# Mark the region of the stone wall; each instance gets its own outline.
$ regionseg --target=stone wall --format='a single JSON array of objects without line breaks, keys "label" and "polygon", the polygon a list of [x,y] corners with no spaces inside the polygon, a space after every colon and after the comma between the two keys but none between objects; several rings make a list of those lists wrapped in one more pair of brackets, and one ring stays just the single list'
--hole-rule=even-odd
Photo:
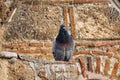
[{"label": "stone wall", "polygon": [[[90,57],[85,58],[88,60],[89,64],[86,64],[84,57],[82,55],[79,59],[79,62],[66,62],[52,61],[48,60],[36,59],[28,56],[22,55],[24,54],[19,54],[7,52],[0,52],[0,73],[1,71],[0,79],[3,80],[37,80],[82,80],[91,79],[108,80],[119,80],[119,78],[118,74],[120,71],[120,69],[118,69],[119,65],[119,63],[115,61],[113,66],[110,66],[110,69],[108,69],[110,64],[112,63],[113,65],[113,59],[106,59],[105,67],[103,69],[102,66],[104,61],[99,57],[95,60],[93,61],[96,62],[96,66],[95,68],[95,64],[89,61],[92,60],[94,60]],[[92,63],[92,65],[90,64]],[[94,69],[93,67],[94,65]],[[103,76],[104,75],[106,76]]]},{"label": "stone wall", "polygon": [[[9,15],[5,15],[1,16],[6,18],[6,20],[3,19],[3,23],[6,23],[7,21],[10,23],[4,24],[2,29],[3,33],[1,36],[2,36],[4,41],[9,41],[13,42],[20,41],[35,40],[50,40],[52,41],[55,37],[57,35],[60,24],[65,23],[70,31],[72,35],[76,40],[87,39],[119,39],[120,30],[119,27],[120,23],[119,22],[120,16],[118,12],[113,8],[109,2],[101,3],[86,3],[82,4],[60,3],[53,3],[47,2],[33,1],[21,1],[17,0],[14,4],[14,6],[8,6],[11,7],[7,9],[6,14],[9,13]],[[13,17],[12,14],[14,11],[15,9],[15,13]],[[12,15],[12,19],[10,18]],[[11,4],[13,4],[12,1]]]},{"label": "stone wall", "polygon": [[[24,54],[35,57],[36,58],[44,60],[55,60],[53,59],[52,48],[52,42],[58,33],[59,28],[60,24],[64,23],[66,24],[69,31],[74,38],[75,42],[75,52],[73,56],[74,60],[78,62],[80,62],[82,72],[81,73],[85,78],[87,75],[86,71],[89,71],[95,73],[101,74],[107,76],[113,80],[112,78],[118,78],[118,80],[119,80],[120,73],[120,63],[119,65],[120,59],[120,26],[120,15],[111,5],[107,0],[97,0],[97,1],[101,1],[99,3],[94,0],[59,0],[44,1],[34,0],[36,1],[28,0],[13,0],[6,0],[6,2],[3,2],[3,0],[0,0],[0,5],[2,6],[0,10],[0,51],[4,51],[15,52],[18,54]],[[16,60],[18,61],[15,65],[17,64],[19,69],[17,73],[14,69],[14,65],[10,65],[4,68],[4,66],[8,65],[9,60],[1,59],[1,63],[6,63],[1,67],[1,71],[3,68],[8,71],[3,71],[3,75],[1,78],[3,80],[14,80],[14,78],[18,76],[17,80],[20,78],[24,80],[33,80],[34,76],[32,76],[32,77],[28,75],[24,77],[22,75],[24,72],[20,72],[20,75],[19,73],[23,68],[28,67],[26,68],[30,69],[24,73],[29,73],[29,71],[33,74],[33,72],[30,67],[26,61]],[[13,73],[9,76],[13,76],[8,78],[3,79],[3,76],[4,76],[9,73]],[[89,3],[91,1],[97,3]],[[26,64],[23,67],[22,64]],[[88,1],[88,3],[82,3],[87,2]],[[50,61],[49,64],[51,63]],[[10,67],[10,72],[9,70]]]}]

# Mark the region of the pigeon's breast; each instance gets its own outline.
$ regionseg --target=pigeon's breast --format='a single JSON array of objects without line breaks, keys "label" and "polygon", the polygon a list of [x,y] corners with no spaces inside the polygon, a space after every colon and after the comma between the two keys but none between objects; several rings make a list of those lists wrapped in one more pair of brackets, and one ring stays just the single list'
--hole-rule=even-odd
[{"label": "pigeon's breast", "polygon": [[72,44],[68,43],[68,44],[57,43],[56,45],[56,49],[63,50],[67,50],[65,51],[70,50],[72,49]]}]

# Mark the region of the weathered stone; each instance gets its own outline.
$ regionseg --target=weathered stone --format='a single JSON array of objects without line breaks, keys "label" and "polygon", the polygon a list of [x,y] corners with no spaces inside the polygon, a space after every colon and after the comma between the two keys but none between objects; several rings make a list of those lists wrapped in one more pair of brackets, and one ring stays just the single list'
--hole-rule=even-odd
[{"label": "weathered stone", "polygon": [[[8,70],[7,72],[8,74],[7,73],[7,77],[8,75],[7,80],[34,80],[34,73],[32,69],[28,63],[27,61],[24,61],[17,59],[15,63],[13,64],[9,63],[11,64],[7,65],[8,67],[7,66]],[[3,80],[4,80],[4,79],[3,78]]]},{"label": "weathered stone", "polygon": [[0,57],[5,58],[17,58],[17,54],[13,52],[9,52],[4,51],[0,52]]},{"label": "weathered stone", "polygon": [[18,54],[18,57],[19,59],[31,62],[39,62],[39,60],[25,55],[23,54]]},{"label": "weathered stone", "polygon": [[11,58],[9,61],[9,63],[13,64],[18,60],[15,58]]},{"label": "weathered stone", "polygon": [[0,60],[0,80],[8,80],[8,64],[7,60],[1,59]]},{"label": "weathered stone", "polygon": [[[86,61],[85,59],[88,59],[86,58],[85,57],[84,62],[82,57],[84,57],[85,56],[81,56],[80,61],[82,62],[82,66],[81,67],[79,63],[71,62],[65,62],[57,61],[41,60],[32,58],[28,56],[22,55],[21,53],[21,57],[19,54],[19,59],[15,58],[9,59],[4,58],[0,58],[0,72],[4,73],[1,76],[0,74],[0,79],[3,80],[34,80],[64,80],[64,79],[67,80],[86,80],[83,78],[83,74],[85,77],[85,75],[87,76],[86,79],[100,79],[107,80],[107,79],[109,80],[109,77],[109,75],[104,76],[103,76],[100,74],[98,74],[94,73],[94,72],[96,68],[94,68],[95,65],[102,64],[97,67],[102,66],[104,66],[102,65],[107,63],[105,63],[101,64],[104,61],[106,61],[101,58],[101,63],[98,61],[99,59],[95,61],[93,59],[92,61],[93,72],[92,73],[87,71],[88,70],[84,68],[87,66]],[[112,79],[115,78],[117,77],[115,76],[119,76],[119,71],[120,69],[117,68],[119,68],[118,63],[114,63],[116,64],[112,67],[110,67],[110,71],[111,69],[110,73],[112,75]],[[103,71],[104,74],[104,70],[102,70],[106,68],[104,68],[99,67],[101,68],[98,69],[103,69],[98,72]],[[4,78],[2,78],[6,76],[6,75],[9,77]],[[96,61],[99,62],[97,64]],[[112,60],[114,59],[109,59]],[[90,58],[92,59],[94,58]],[[106,76],[107,76],[108,76],[107,78]]]}]

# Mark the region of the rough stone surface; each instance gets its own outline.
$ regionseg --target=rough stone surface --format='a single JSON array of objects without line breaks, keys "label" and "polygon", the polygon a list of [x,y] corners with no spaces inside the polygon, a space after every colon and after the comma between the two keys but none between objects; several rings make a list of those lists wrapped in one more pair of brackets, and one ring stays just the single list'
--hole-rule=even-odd
[{"label": "rough stone surface", "polygon": [[[62,80],[66,79],[67,80],[74,80],[72,79],[79,80],[84,80],[86,79],[82,77],[84,76],[83,72],[82,67],[79,63],[71,62],[73,63],[67,62],[52,61],[36,59],[28,56],[18,54],[18,57],[16,58],[7,59],[7,57],[0,58],[0,72],[2,72],[2,75],[0,75],[0,79],[3,80],[29,80],[42,80],[53,80],[55,79],[60,80],[58,79]],[[99,79],[108,80],[109,78],[112,80],[116,78],[117,79],[120,74],[119,72],[120,68],[120,65],[118,60],[113,58],[110,58],[110,63],[108,73],[108,75],[104,76],[103,77],[104,73],[105,61],[106,59],[107,61],[108,57],[100,57],[98,58],[102,59],[100,65],[100,73],[98,74],[95,73],[96,68],[97,68],[96,64],[97,60],[97,57],[93,57],[91,58],[92,60],[93,71],[92,73],[87,71],[85,72],[86,76],[89,76],[85,78],[92,79]],[[85,68],[88,70],[87,64],[87,56],[80,55],[85,62],[83,62]],[[110,74],[111,75],[113,71],[112,70],[116,68],[112,65],[115,63],[117,63],[117,65],[118,69],[116,70],[115,71],[116,74],[112,75],[112,78],[110,78]],[[90,56],[88,56],[88,57],[92,57]],[[6,78],[3,78],[4,77]]]},{"label": "rough stone surface", "polygon": [[97,4],[88,4],[76,5],[75,8],[75,18],[76,24],[75,22],[76,26],[76,33],[78,38],[76,39],[88,39],[90,38],[95,39],[110,38],[119,38],[120,32],[120,27],[119,29],[120,22],[119,18],[120,18],[119,14],[120,15],[116,10],[109,6],[111,4],[101,4],[95,3]]},{"label": "rough stone surface", "polygon": [[[86,73],[92,75],[88,75],[88,79],[97,78],[105,80],[111,75],[112,69],[115,74],[111,80],[115,80],[119,79],[120,73],[120,64],[116,66],[118,67],[117,73],[116,73],[116,69],[114,67],[114,63],[119,63],[120,59],[120,42],[115,40],[117,40],[120,38],[120,14],[113,8],[112,8],[110,3],[90,3],[72,4],[68,4],[67,1],[61,0],[51,0],[57,2],[54,4],[49,1],[29,0],[13,0],[16,1],[10,0],[0,0],[2,3],[0,1],[0,51],[4,51],[17,52],[14,54],[9,53],[3,52],[5,53],[0,54],[1,58],[0,59],[0,80],[48,80],[49,76],[51,80],[53,80],[57,78],[62,79],[71,80],[69,79],[76,80],[84,80],[80,64],[73,63],[73,64],[69,63],[59,62],[55,62],[53,58],[52,51],[52,41],[57,34],[58,33],[59,25],[64,22],[64,20],[68,21],[68,29],[71,31],[72,35],[76,36],[75,40],[76,44],[76,50],[75,50],[77,54],[73,55],[73,56],[76,61],[79,57],[83,57],[85,61],[84,60],[85,67],[88,71],[87,58],[87,57],[91,57],[91,62],[93,69],[93,73],[95,74],[90,73]],[[101,58],[100,67],[100,74],[104,75],[104,73],[105,61],[109,59],[110,61],[110,65],[108,65],[108,77],[102,77],[102,76],[98,74],[96,76],[95,70],[97,65],[96,60],[98,57]],[[11,20],[8,24],[8,22],[12,13],[13,13],[14,9],[16,9],[16,11]],[[30,56],[41,59],[41,60],[36,59],[29,57]],[[84,40],[91,40],[93,41],[90,41],[84,42]],[[66,7],[66,12],[64,12],[65,10],[62,9]],[[70,13],[70,7],[74,8],[72,9]],[[26,54],[27,56],[20,54],[20,53]],[[75,23],[74,27],[73,27],[72,23]],[[70,76],[67,79],[66,76]],[[93,40],[95,40],[99,41],[97,42]],[[101,40],[105,40],[106,41],[101,41]],[[59,1],[61,2],[63,3],[59,3]],[[71,18],[72,16],[72,20],[71,22]],[[66,15],[68,16],[63,16]],[[72,68],[73,70],[70,69]]]},{"label": "rough stone surface", "polygon": [[[16,5],[17,9],[14,15],[10,24],[5,24],[4,27],[7,27],[3,29],[4,33],[2,34],[3,38],[3,40],[8,41],[14,42],[19,41],[25,41],[34,39],[37,40],[53,40],[56,35],[57,35],[60,24],[63,23],[64,18],[63,11],[63,7],[67,5],[67,14],[69,14],[68,12],[69,12],[68,8],[72,6],[65,4],[58,4],[54,5],[54,4],[47,3],[36,1],[32,3],[32,1],[24,1],[20,0],[22,1],[16,1],[14,2],[14,6],[11,6],[9,7],[13,9],[9,12],[13,13],[12,12],[15,8]],[[74,16],[75,28],[76,29],[73,35],[76,34],[77,39],[86,39],[93,38],[91,39],[114,38],[119,38],[120,32],[119,26],[120,24],[120,16],[118,12],[112,7],[110,3],[89,3],[85,4],[72,4]],[[68,26],[70,30],[71,23],[69,19],[71,17],[67,16],[65,17],[68,18]],[[37,4],[35,6],[35,3],[39,3]]]},{"label": "rough stone surface", "polygon": [[[8,78],[6,79],[11,80],[34,80],[34,73],[32,69],[29,65],[27,61],[25,61],[15,60],[17,61],[13,64],[9,63],[8,68]],[[3,80],[4,80],[4,79],[3,78]]]},{"label": "rough stone surface", "polygon": [[[71,62],[63,62],[55,61],[41,60],[35,59],[35,61],[34,61],[31,59],[30,58],[28,62],[28,59],[21,58],[21,59],[19,58],[14,59],[14,63],[9,62],[12,60],[13,60],[13,57],[12,59],[0,58],[0,74],[1,72],[0,79],[3,80],[79,80],[94,79],[98,79],[109,80],[109,74],[107,77],[100,74],[98,74],[86,71],[86,73],[88,77],[84,78],[82,72],[80,64],[76,62],[77,63]],[[113,80],[115,78],[111,79]],[[85,67],[87,68],[86,65]],[[26,57],[28,57],[27,55]],[[24,56],[25,58],[25,55]]]},{"label": "rough stone surface", "polygon": [[0,59],[0,75],[1,73],[0,78],[2,80],[8,80],[8,62],[4,59]]}]

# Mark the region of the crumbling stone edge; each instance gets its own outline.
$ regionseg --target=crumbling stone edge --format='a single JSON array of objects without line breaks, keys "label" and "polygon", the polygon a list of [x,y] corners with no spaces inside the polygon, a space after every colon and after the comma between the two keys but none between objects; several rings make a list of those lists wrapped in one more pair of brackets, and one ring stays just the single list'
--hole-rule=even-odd
[{"label": "crumbling stone edge", "polygon": [[[0,58],[7,59],[11,59],[9,60],[13,62],[10,63],[14,63],[16,60],[16,59],[24,61],[27,61],[32,70],[34,74],[33,77],[34,75],[34,80],[43,80],[43,79],[47,80],[51,80],[52,79],[48,79],[49,75],[47,77],[45,74],[41,74],[41,68],[46,67],[44,68],[49,68],[44,66],[46,65],[47,67],[48,64],[61,64],[57,66],[60,68],[62,68],[60,67],[64,65],[65,66],[74,67],[76,70],[72,72],[74,73],[75,72],[76,77],[77,76],[79,75],[76,75],[77,73],[76,72],[77,69],[79,74],[80,74],[80,66],[76,66],[78,67],[75,66],[79,64],[73,63],[62,62],[51,60],[46,60],[36,59],[32,57],[22,54],[18,54],[14,52],[1,51],[0,54]],[[47,73],[48,71],[52,71],[51,70],[47,70],[47,71],[45,71],[47,75]],[[50,66],[52,65],[48,65]],[[79,67],[79,71],[78,69]],[[59,71],[61,71],[60,69]],[[68,72],[70,72],[69,70]],[[51,73],[50,75],[52,75]],[[54,76],[53,78],[55,78]]]}]

